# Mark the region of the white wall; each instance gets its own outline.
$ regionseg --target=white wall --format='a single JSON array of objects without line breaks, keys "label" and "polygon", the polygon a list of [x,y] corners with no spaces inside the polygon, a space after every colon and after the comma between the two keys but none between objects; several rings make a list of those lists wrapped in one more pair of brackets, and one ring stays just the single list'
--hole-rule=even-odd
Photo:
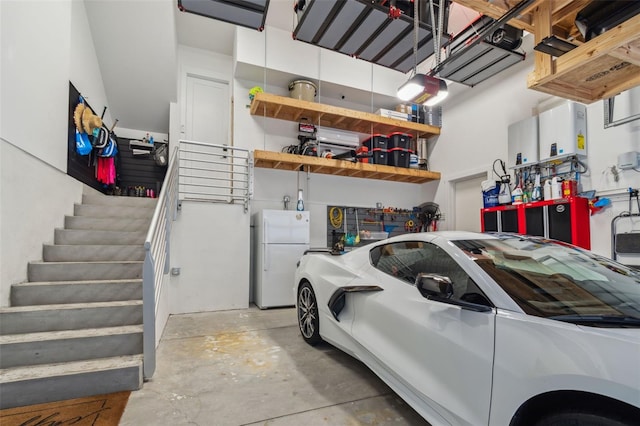
[{"label": "white wall", "polygon": [[[181,275],[171,277],[169,289],[170,311],[175,314],[182,313],[247,308],[249,301],[249,266],[250,248],[249,231],[250,215],[242,210],[244,206],[183,201],[181,209],[173,226],[171,246],[171,267],[181,267]],[[184,138],[186,113],[186,83],[187,75],[224,82],[231,86],[233,61],[231,57],[184,46],[179,46],[178,103],[173,108],[171,135],[175,137]],[[177,146],[176,141],[172,140],[171,147]]]},{"label": "white wall", "polygon": [[[526,79],[533,66],[533,54],[526,61],[465,92],[460,96],[444,103],[442,134],[430,142],[430,153],[429,164],[431,169],[443,173],[440,182],[424,184],[422,190],[422,199],[434,194],[434,200],[449,219],[440,224],[440,229],[448,229],[454,222],[453,215],[465,213],[452,211],[452,181],[490,170],[495,159],[507,160],[507,129],[509,124],[533,115],[540,105],[552,105],[560,99],[526,88]],[[628,151],[640,151],[640,121],[604,130],[603,101],[598,101],[587,106],[588,148],[588,164],[590,172],[582,177],[582,190],[595,189],[603,195],[624,192],[627,187],[640,187],[640,173],[631,170],[622,172],[619,182],[615,182],[609,168],[617,163],[617,154]],[[628,196],[613,196],[613,207],[591,216],[591,234],[592,250],[606,256],[610,256],[610,220],[622,210],[627,210]],[[629,96],[626,92],[617,102],[628,110]]]},{"label": "white wall", "polygon": [[[249,237],[244,238],[242,224],[249,216],[238,212],[236,219],[227,218],[230,208],[237,210],[237,206],[205,205],[185,203],[174,229],[172,265],[183,267],[181,276],[171,279],[172,313],[239,307],[236,297],[243,295],[248,303],[249,274],[247,265],[250,257]],[[263,169],[255,169],[254,199],[251,205],[251,214],[265,208],[282,208],[282,197],[286,194],[295,200],[298,187],[304,190],[306,207],[312,214],[312,246],[326,246],[326,205],[335,203],[358,206],[373,207],[377,201],[400,207],[412,207],[419,194],[419,185],[401,184],[377,181],[375,191],[371,180],[345,178]],[[285,60],[297,61],[287,43],[278,47],[277,36],[283,35],[268,29],[275,34],[267,38],[270,49],[267,58],[276,69],[261,70],[252,77],[258,79],[262,75],[263,81],[236,79],[232,82],[233,110],[232,114],[234,147],[280,151],[283,146],[297,143],[297,124],[293,122],[250,116],[248,92],[251,87],[259,85],[269,92],[281,95],[288,95],[287,83],[290,79],[277,70]],[[179,46],[180,128],[185,124],[185,81],[188,74],[221,81],[232,81],[232,58],[196,49]],[[322,101],[368,111],[370,106],[336,99]],[[247,60],[259,60],[264,57],[264,44],[255,43],[255,37],[249,37],[254,40],[255,56],[248,54]],[[203,258],[218,259],[218,263],[202,262]],[[234,219],[241,222],[237,226],[230,224]],[[226,279],[224,274],[234,275]],[[290,41],[290,33],[285,37]]]},{"label": "white wall", "polygon": [[[640,189],[640,172],[633,170],[620,171],[618,183],[610,169],[617,164],[617,156],[622,153],[630,151],[640,152],[640,120],[615,127],[604,129],[604,122],[603,101],[592,103],[587,107],[588,149],[588,163],[590,171],[583,179],[583,189],[595,189],[599,195],[608,197],[612,202],[611,206],[591,216],[591,240],[592,250],[607,257],[611,256],[611,221],[615,216],[624,211],[628,211],[629,203],[628,188]],[[619,112],[632,112],[624,105],[630,103],[630,90],[616,97],[616,107]],[[640,230],[637,220],[631,221],[626,219],[619,222],[617,232],[627,232],[632,229],[637,232]],[[640,213],[639,208],[634,199],[632,207],[632,213]],[[632,93],[640,95],[640,88],[635,88]],[[638,113],[638,102],[634,112]]]},{"label": "white wall", "polygon": [[171,248],[171,267],[181,267],[180,275],[171,277],[169,290],[170,308],[172,314],[246,308],[249,301],[249,221],[249,214],[243,212],[243,206],[184,201],[179,212],[177,220],[173,225]]},{"label": "white wall", "polygon": [[290,199],[289,209],[294,209],[297,196],[298,188],[303,189],[305,210],[310,210],[311,240],[311,247],[327,247],[327,206],[332,205],[374,208],[377,202],[381,202],[385,206],[390,206],[400,208],[410,208],[428,200],[420,200],[420,185],[414,184],[406,184],[376,180],[357,178],[349,178],[327,175],[256,168],[255,173],[254,199],[252,203],[252,213],[265,209],[283,209],[283,195],[289,195]]},{"label": "white wall", "polygon": [[[3,10],[1,26],[2,36],[2,80],[1,137],[62,171],[66,169],[66,149],[60,149],[66,147],[68,88],[71,44],[72,1],[2,1],[0,6]],[[45,133],[50,140],[57,140],[61,145],[54,142],[44,143],[42,138]]]},{"label": "white wall", "polygon": [[[98,53],[94,45],[90,26],[84,1],[72,1],[71,47],[69,61],[69,79],[86,99],[99,116],[102,112],[104,107],[109,106],[98,61]],[[106,109],[104,120],[105,124],[111,127],[113,120],[110,108]]]},{"label": "white wall", "polygon": [[103,78],[111,107],[120,120],[120,126],[164,133],[168,132],[169,102],[176,100],[175,76],[177,71],[177,44],[175,15],[178,11],[176,1],[170,0],[134,1],[72,0],[84,4],[98,54],[99,64],[103,72]]},{"label": "white wall", "polygon": [[43,243],[53,244],[54,229],[63,227],[64,214],[73,214],[73,204],[80,201],[83,185],[50,165],[3,140],[0,146],[0,204],[2,212],[0,219],[0,258],[2,266],[0,278],[0,294],[1,306],[9,306],[10,284],[27,281],[27,262],[41,260]]},{"label": "white wall", "polygon": [[[439,224],[441,229],[447,229],[455,223],[454,216],[463,212],[453,212],[452,181],[475,175],[479,172],[491,170],[493,162],[498,158],[506,160],[507,154],[507,130],[509,124],[532,115],[532,111],[540,101],[550,96],[526,88],[526,77],[533,64],[532,57],[521,63],[443,103],[443,121],[441,134],[429,141],[429,169],[441,172],[441,179],[435,191],[435,200],[447,219]],[[424,184],[425,196],[433,191],[436,184]],[[479,189],[478,196],[482,196]]]},{"label": "white wall", "polygon": [[65,214],[73,214],[73,203],[81,200],[82,184],[66,175],[68,106],[69,80],[88,98],[94,108],[101,108],[106,99],[84,8],[84,2],[68,0],[53,1],[0,1],[1,52],[0,151],[2,167],[0,171],[0,306],[8,306],[10,284],[27,281],[27,261],[42,259],[42,243],[52,243],[54,227],[62,227]]},{"label": "white wall", "polygon": [[[234,145],[241,148],[280,151],[286,146],[298,143],[297,123],[289,121],[251,115],[249,109],[250,102],[248,92],[254,86],[259,86],[269,93],[284,96],[289,96],[288,82],[300,78],[319,80],[317,102],[363,111],[373,111],[382,105],[372,105],[372,100],[387,99],[406,78],[403,74],[337,53],[292,40],[289,33],[275,28],[267,28],[263,34],[238,28],[236,32],[235,59],[233,90],[234,94],[233,123]],[[293,210],[299,187],[303,190],[305,206],[311,217],[311,247],[327,247],[327,205],[374,207],[378,201],[387,206],[410,208],[430,199],[421,199],[421,185],[355,178],[348,178],[326,175],[255,168],[254,196],[251,206],[251,215],[263,209],[283,209],[283,196],[288,195],[292,201],[289,208]],[[376,91],[372,96],[372,88]]]},{"label": "white wall", "polygon": [[[526,88],[527,75],[533,68],[534,55],[530,54],[525,61],[445,102],[444,106],[442,135],[430,141],[429,169],[442,173],[442,180],[421,185],[403,184],[317,175],[310,175],[270,170],[256,169],[255,197],[252,208],[254,212],[263,208],[281,208],[283,195],[295,196],[298,187],[305,189],[305,202],[312,212],[312,244],[324,244],[325,209],[326,204],[374,205],[376,201],[407,208],[431,200],[439,204],[447,220],[440,223],[440,229],[448,229],[454,222],[455,214],[473,214],[479,218],[479,212],[454,212],[452,198],[453,182],[484,173],[491,175],[492,165],[495,159],[507,159],[507,129],[510,124],[537,113],[540,107],[554,104],[561,99]],[[234,117],[235,144],[244,148],[278,151],[284,146],[296,143],[296,123],[250,115],[248,111],[248,90],[255,85],[263,86],[268,92],[287,96],[286,76],[271,69],[258,73],[247,73],[240,63],[236,67]],[[583,188],[619,192],[630,186],[640,186],[640,174],[633,171],[622,172],[619,182],[613,182],[612,174],[605,172],[616,163],[618,153],[633,150],[640,151],[639,122],[604,130],[602,101],[588,105],[589,156],[588,161],[591,172],[583,177]],[[627,206],[625,197],[613,197],[614,207],[592,216],[592,248],[605,256],[610,254],[610,239],[609,224],[612,217]],[[266,48],[263,36],[249,37],[242,36],[236,47],[239,61],[270,63],[283,62],[284,48],[276,60],[269,61],[270,44],[277,38],[277,34],[266,38]],[[340,83],[330,65],[321,61],[330,55],[321,55],[320,70],[336,84]],[[367,110],[371,107],[363,103],[343,105],[355,109]],[[616,103],[628,110],[631,101],[623,96]],[[307,70],[313,78],[317,63],[311,60]],[[340,100],[323,97],[322,103],[341,104]],[[256,50],[253,56],[249,50],[247,40],[253,40]],[[350,73],[345,73],[345,80],[354,79]]]}]

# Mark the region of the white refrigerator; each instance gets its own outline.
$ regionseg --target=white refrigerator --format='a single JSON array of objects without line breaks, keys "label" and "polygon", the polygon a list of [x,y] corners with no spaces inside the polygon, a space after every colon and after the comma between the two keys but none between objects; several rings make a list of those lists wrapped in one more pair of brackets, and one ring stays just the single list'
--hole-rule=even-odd
[{"label": "white refrigerator", "polygon": [[254,218],[256,244],[254,269],[255,273],[254,288],[254,301],[259,308],[263,309],[271,307],[290,306],[295,305],[294,286],[294,276],[297,264],[305,250],[309,250],[310,232],[309,211],[261,210]]}]

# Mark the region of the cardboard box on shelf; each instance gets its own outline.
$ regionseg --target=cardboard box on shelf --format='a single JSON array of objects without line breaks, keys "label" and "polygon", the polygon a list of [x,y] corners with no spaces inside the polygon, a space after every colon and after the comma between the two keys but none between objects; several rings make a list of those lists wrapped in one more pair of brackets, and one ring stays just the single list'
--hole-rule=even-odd
[{"label": "cardboard box on shelf", "polygon": [[378,109],[374,114],[379,115],[390,118],[407,121],[408,119],[408,114],[396,111],[385,109]]},{"label": "cardboard box on shelf", "polygon": [[411,112],[411,105],[403,104],[397,104],[395,110],[398,112],[406,114],[410,114]]}]

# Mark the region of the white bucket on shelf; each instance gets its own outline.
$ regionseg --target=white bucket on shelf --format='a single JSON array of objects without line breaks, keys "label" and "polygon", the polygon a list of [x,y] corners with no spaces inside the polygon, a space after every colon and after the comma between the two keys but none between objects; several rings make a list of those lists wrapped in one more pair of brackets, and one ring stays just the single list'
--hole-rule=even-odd
[{"label": "white bucket on shelf", "polygon": [[303,100],[307,101],[312,102],[314,101],[317,93],[317,85],[311,81],[307,80],[295,80],[290,82],[288,86],[291,98]]}]

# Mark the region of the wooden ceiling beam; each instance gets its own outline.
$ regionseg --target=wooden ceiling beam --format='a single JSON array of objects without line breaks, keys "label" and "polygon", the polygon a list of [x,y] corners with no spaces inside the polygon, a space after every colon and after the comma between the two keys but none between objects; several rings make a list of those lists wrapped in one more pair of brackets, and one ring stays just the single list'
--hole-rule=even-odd
[{"label": "wooden ceiling beam", "polygon": [[573,20],[578,11],[585,7],[592,0],[566,0],[562,3],[558,2],[553,5],[558,6],[560,5],[558,3],[562,4],[562,6],[552,9],[552,24],[554,25],[562,21],[568,17],[572,17],[571,19]]},{"label": "wooden ceiling beam", "polygon": [[[455,0],[456,3],[476,11],[491,18],[498,19],[504,15],[509,9],[480,0]],[[525,30],[533,33],[534,29],[529,16],[527,15],[520,15],[519,17],[512,19],[508,22],[511,26]],[[537,4],[546,0],[537,0],[533,4]],[[526,9],[530,10],[530,6]]]},{"label": "wooden ceiling beam", "polygon": [[[526,8],[515,18],[508,21],[509,25],[525,30],[531,33],[535,33],[535,26],[533,16],[533,11],[543,3],[550,3],[552,13],[551,20],[551,24],[553,28],[553,34],[563,38],[577,37],[579,35],[574,25],[575,16],[578,12],[593,0],[536,0]],[[498,19],[519,2],[515,0],[503,0],[498,3],[485,0],[455,0],[455,2],[487,16]]]}]

